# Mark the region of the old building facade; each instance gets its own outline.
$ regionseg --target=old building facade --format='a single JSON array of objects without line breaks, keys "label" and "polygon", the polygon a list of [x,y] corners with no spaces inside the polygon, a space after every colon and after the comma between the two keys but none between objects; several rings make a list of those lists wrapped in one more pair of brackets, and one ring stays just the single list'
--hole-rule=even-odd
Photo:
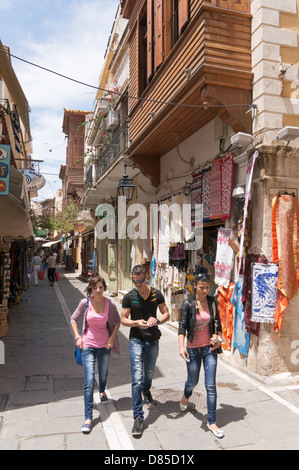
[{"label": "old building facade", "polygon": [[[151,204],[161,208],[157,234],[147,230],[145,239],[120,238],[119,227],[116,227],[115,239],[97,241],[97,269],[104,274],[114,293],[120,296],[131,287],[129,275],[132,264],[141,263],[147,266],[151,284],[162,289],[170,306],[172,321],[178,321],[182,301],[191,287],[195,267],[199,262],[208,268],[213,280],[212,293],[218,292],[219,300],[225,307],[222,312],[225,331],[224,359],[259,377],[298,373],[299,362],[296,347],[299,331],[297,282],[298,278],[298,247],[292,253],[294,289],[292,298],[285,299],[283,314],[268,321],[251,322],[248,316],[239,323],[230,296],[242,278],[249,293],[253,275],[249,279],[246,266],[253,260],[266,260],[270,269],[278,264],[281,273],[285,267],[274,255],[273,206],[277,195],[286,192],[293,198],[293,231],[288,240],[290,244],[297,239],[295,205],[298,201],[299,169],[296,130],[299,126],[297,90],[299,9],[296,0],[272,2],[265,0],[137,0],[123,0],[120,13],[126,21],[121,34],[114,28],[103,72],[99,97],[94,115],[124,109],[121,122],[128,122],[128,142],[113,160],[108,160],[109,146],[97,154],[96,165],[89,170],[93,176],[84,200],[96,209],[104,202],[111,205],[118,216],[117,183],[121,178],[124,163],[131,163],[127,170],[135,185],[134,199],[125,207],[127,228],[134,219],[141,204],[146,208],[148,228],[152,221]],[[191,205],[191,213],[196,203],[203,204],[203,242],[200,249],[191,249],[182,218],[182,212],[171,217],[165,226],[163,210],[175,204],[182,210],[184,205]],[[222,261],[218,251],[220,233],[228,233],[231,252],[228,284],[222,285],[217,272]],[[87,132],[89,146],[95,147],[102,131],[93,124]],[[122,78],[114,94],[115,75]],[[246,301],[243,306],[247,316],[249,310]],[[107,92],[114,100],[107,102]],[[160,229],[167,226],[167,235]],[[242,242],[242,228],[246,230]],[[242,337],[237,340],[237,329]]]}]

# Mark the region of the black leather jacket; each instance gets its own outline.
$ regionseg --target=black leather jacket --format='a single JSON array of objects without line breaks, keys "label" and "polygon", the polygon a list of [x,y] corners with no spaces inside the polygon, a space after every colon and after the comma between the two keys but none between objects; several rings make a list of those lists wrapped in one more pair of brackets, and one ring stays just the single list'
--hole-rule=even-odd
[{"label": "black leather jacket", "polygon": [[[196,307],[195,294],[187,298],[184,302],[181,308],[181,314],[180,318],[178,334],[181,335],[181,334],[185,336],[187,331],[187,339],[192,343],[194,339],[196,319]],[[210,328],[211,332],[211,336],[220,332],[222,332],[222,329],[217,302],[213,297],[207,296],[208,305],[211,316]],[[217,351],[218,353],[222,352],[220,346]]]}]

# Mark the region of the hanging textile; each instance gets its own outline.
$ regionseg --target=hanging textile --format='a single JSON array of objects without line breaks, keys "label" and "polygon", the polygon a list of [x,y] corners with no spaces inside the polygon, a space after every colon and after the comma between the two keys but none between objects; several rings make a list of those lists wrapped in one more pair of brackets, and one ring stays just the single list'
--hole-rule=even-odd
[{"label": "hanging textile", "polygon": [[221,188],[221,184],[222,162],[222,158],[215,160],[211,163],[210,184],[209,204],[210,208],[210,219],[221,219],[222,215],[222,207]]},{"label": "hanging textile", "polygon": [[183,205],[183,195],[175,195],[177,196],[172,196],[171,203],[169,207],[169,243],[182,243],[183,241],[182,227],[183,227],[182,215]]},{"label": "hanging textile", "polygon": [[281,196],[277,195],[272,201],[272,258],[274,263],[278,263],[279,267],[278,283],[277,286],[279,290],[277,304],[274,327],[275,331],[281,330],[283,319],[283,314],[289,302],[293,297],[297,291],[299,284],[299,209],[298,198],[286,194]]},{"label": "hanging textile", "polygon": [[234,288],[234,283],[230,283],[229,288],[219,287],[217,295],[218,306],[222,328],[223,337],[224,341],[222,345],[223,348],[230,351],[232,346],[232,341],[234,326],[234,307],[231,301],[232,296]]},{"label": "hanging textile", "polygon": [[204,173],[200,172],[193,176],[192,188],[191,193],[191,213],[192,227],[195,226],[195,205],[197,204],[201,204],[202,202],[202,184],[203,174]]},{"label": "hanging textile", "polygon": [[230,218],[231,203],[232,188],[233,180],[233,152],[222,159],[221,178],[221,217],[223,221]]},{"label": "hanging textile", "polygon": [[246,331],[245,324],[245,319],[243,306],[242,301],[243,276],[240,276],[238,282],[235,284],[233,293],[231,299],[231,301],[235,308],[234,323],[233,343],[233,347],[238,349],[244,356],[248,355],[250,340],[250,333]]},{"label": "hanging textile", "polygon": [[251,321],[252,311],[252,263],[267,263],[267,259],[264,255],[251,253],[252,254],[247,254],[246,259],[244,277],[243,287],[242,292],[242,301],[244,306],[245,324],[246,330],[255,335],[259,337],[260,324]]},{"label": "hanging textile", "polygon": [[209,168],[202,171],[202,195],[203,215],[203,222],[205,222],[209,221],[210,215],[210,202],[209,198],[210,194],[210,181],[211,167],[209,167]]},{"label": "hanging textile", "polygon": [[169,230],[168,205],[166,200],[164,203],[159,205],[159,228],[158,251],[158,256],[157,263],[168,263],[169,259]]},{"label": "hanging textile", "polygon": [[229,242],[231,233],[231,229],[226,229],[220,228],[218,231],[217,244],[217,248],[215,266],[215,284],[228,288],[231,277],[231,272],[233,265],[233,259],[234,253],[232,249],[229,245]]},{"label": "hanging textile", "polygon": [[252,267],[252,314],[251,321],[261,323],[274,323],[277,298],[278,265],[274,264],[270,264],[254,263]]}]

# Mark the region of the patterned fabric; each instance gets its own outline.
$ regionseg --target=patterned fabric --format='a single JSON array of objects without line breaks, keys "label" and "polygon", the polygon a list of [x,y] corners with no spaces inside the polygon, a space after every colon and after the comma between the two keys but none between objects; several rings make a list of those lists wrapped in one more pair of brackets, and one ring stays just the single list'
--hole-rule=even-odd
[{"label": "patterned fabric", "polygon": [[208,222],[209,220],[220,219],[225,220],[230,217],[233,174],[233,152],[221,158],[214,160],[211,164],[211,166],[193,175],[191,198],[191,204],[192,208],[191,212],[192,216],[192,226],[196,225],[195,220],[195,204],[203,204],[203,221]]},{"label": "patterned fabric", "polygon": [[233,265],[233,259],[234,253],[232,249],[229,245],[229,242],[231,233],[231,229],[226,229],[220,228],[218,231],[217,243],[217,247],[215,267],[215,284],[228,288],[231,277],[231,272]]},{"label": "patterned fabric", "polygon": [[192,188],[191,193],[191,215],[192,227],[197,226],[198,226],[195,215],[195,205],[198,205],[202,203],[202,172],[200,172],[193,176]]},{"label": "patterned fabric", "polygon": [[248,355],[250,340],[250,333],[246,331],[245,324],[245,319],[243,306],[242,301],[243,278],[244,277],[240,276],[238,282],[235,284],[233,294],[231,298],[231,301],[235,308],[234,323],[233,347],[238,349],[242,354],[246,356]]},{"label": "patterned fabric", "polygon": [[210,181],[211,167],[207,169],[202,171],[202,176],[203,174],[202,181],[202,195],[203,215],[203,221],[205,222],[209,221],[210,215],[210,198],[209,200],[210,192]]},{"label": "patterned fabric", "polygon": [[230,351],[232,346],[232,341],[234,326],[234,307],[230,300],[232,296],[234,288],[234,283],[230,283],[229,288],[219,287],[218,290],[217,299],[218,303],[218,307],[221,321],[223,337],[224,341],[222,345],[223,348]]},{"label": "patterned fabric", "polygon": [[277,298],[278,265],[270,264],[254,263],[252,269],[252,314],[251,321],[261,323],[274,323]]},{"label": "patterned fabric", "polygon": [[222,220],[229,219],[230,216],[231,204],[232,185],[233,181],[233,153],[232,153],[223,158],[222,163],[222,169],[221,190]]},{"label": "patterned fabric", "polygon": [[222,213],[221,183],[222,165],[222,159],[217,159],[219,160],[215,160],[211,163],[210,186],[210,194],[209,198],[210,212],[210,219],[221,219]]},{"label": "patterned fabric", "polygon": [[260,323],[254,323],[251,321],[252,311],[252,263],[267,263],[267,259],[264,255],[256,254],[251,253],[246,255],[246,259],[244,276],[244,280],[242,292],[242,300],[244,307],[245,322],[246,330],[255,335],[259,336],[260,327]]},{"label": "patterned fabric", "polygon": [[297,291],[299,286],[299,208],[298,199],[290,195],[277,195],[272,201],[272,257],[274,262],[279,264],[278,287],[279,291],[278,295],[277,308],[275,318],[275,331],[281,330],[283,319],[283,314],[289,302],[293,297]]}]

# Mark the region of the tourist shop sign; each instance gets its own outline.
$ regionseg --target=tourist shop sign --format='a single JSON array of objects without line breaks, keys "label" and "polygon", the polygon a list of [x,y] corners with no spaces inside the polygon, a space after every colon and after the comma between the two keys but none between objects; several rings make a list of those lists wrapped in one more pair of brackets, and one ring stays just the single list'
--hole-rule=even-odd
[{"label": "tourist shop sign", "polygon": [[0,144],[0,196],[5,196],[9,195],[9,191],[10,171],[11,149],[10,145],[6,145]]}]

